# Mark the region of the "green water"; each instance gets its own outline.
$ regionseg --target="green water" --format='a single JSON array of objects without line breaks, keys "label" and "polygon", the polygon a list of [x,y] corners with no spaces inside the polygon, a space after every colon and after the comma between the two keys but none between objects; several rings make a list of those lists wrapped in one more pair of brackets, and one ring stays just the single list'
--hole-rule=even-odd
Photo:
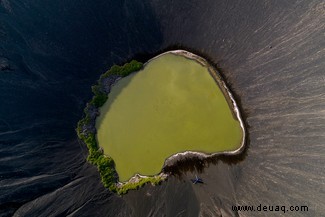
[{"label": "green water", "polygon": [[100,110],[100,114],[96,122],[98,144],[104,149],[105,154],[112,157],[115,162],[120,181],[126,181],[136,173],[149,176],[159,174],[166,158],[177,153],[187,151],[197,151],[207,153],[211,153],[236,150],[240,147],[243,136],[239,121],[234,118],[222,92],[206,68],[195,61],[181,56],[169,53],[161,56],[148,63],[144,69],[120,80],[111,90],[108,100]]}]

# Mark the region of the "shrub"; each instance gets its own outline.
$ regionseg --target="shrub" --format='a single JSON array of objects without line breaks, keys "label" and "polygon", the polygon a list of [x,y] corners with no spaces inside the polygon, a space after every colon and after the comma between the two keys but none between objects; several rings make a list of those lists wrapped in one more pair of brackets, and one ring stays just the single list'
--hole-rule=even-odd
[{"label": "shrub", "polygon": [[124,77],[132,73],[133,72],[140,70],[143,66],[143,63],[139,62],[135,60],[132,60],[132,61],[123,65],[124,66],[113,65],[108,71],[101,75],[100,80],[101,80],[110,76],[111,75],[118,75]]},{"label": "shrub", "polygon": [[93,105],[98,108],[99,107],[103,106],[105,102],[106,102],[108,98],[107,94],[106,94],[102,92],[99,93],[93,97],[91,101],[90,102],[91,105]]}]

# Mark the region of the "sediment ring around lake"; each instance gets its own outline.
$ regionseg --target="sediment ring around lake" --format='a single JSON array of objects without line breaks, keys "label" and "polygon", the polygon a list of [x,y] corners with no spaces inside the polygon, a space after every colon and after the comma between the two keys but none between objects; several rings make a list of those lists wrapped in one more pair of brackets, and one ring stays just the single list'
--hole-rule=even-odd
[{"label": "sediment ring around lake", "polygon": [[231,93],[215,68],[202,58],[189,52],[181,50],[177,50],[164,53],[148,61],[142,69],[119,80],[112,86],[106,102],[99,110],[101,114],[96,118],[97,140],[105,155],[113,158],[120,182],[127,182],[137,174],[144,176],[152,176],[160,174],[167,161],[177,156],[191,154],[203,156],[210,156],[216,154],[236,154],[243,150],[245,138],[245,130],[238,107]]}]

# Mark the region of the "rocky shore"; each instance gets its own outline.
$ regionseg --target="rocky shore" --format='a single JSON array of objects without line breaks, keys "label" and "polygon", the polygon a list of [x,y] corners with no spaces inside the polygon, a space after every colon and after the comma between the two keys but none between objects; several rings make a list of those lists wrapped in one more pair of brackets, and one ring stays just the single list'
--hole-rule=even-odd
[{"label": "rocky shore", "polygon": [[[89,121],[85,124],[82,127],[82,131],[84,134],[91,133],[96,133],[96,129],[95,125],[96,123],[96,119],[99,115],[99,108],[94,105],[90,103],[87,103],[86,107],[84,110],[86,116],[89,116]],[[101,87],[101,91],[107,95],[110,93],[112,87],[118,80],[122,78],[121,76],[117,75],[108,75],[110,76],[104,78],[99,81],[99,86]]]}]

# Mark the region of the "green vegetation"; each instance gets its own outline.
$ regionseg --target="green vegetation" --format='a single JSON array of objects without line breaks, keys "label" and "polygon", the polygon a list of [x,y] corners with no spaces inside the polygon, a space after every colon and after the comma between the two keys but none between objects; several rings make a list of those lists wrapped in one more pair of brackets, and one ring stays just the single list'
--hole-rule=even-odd
[{"label": "green vegetation", "polygon": [[127,63],[122,66],[117,65],[113,65],[108,71],[100,76],[100,81],[104,78],[106,78],[110,76],[111,75],[118,75],[122,77],[124,77],[132,73],[133,72],[140,70],[143,66],[143,63],[139,62],[135,60],[130,61],[132,62]]},{"label": "green vegetation", "polygon": [[92,99],[90,103],[91,104],[98,108],[99,107],[100,107],[106,102],[108,98],[107,94],[106,94],[100,90],[100,86],[99,85],[96,85],[92,86],[92,92],[94,93],[94,97]]},{"label": "green vegetation", "polygon": [[133,72],[140,70],[143,66],[143,63],[139,62],[135,60],[133,60],[129,63],[127,63],[122,66],[114,65],[108,71],[101,75],[97,85],[92,86],[92,91],[94,94],[94,96],[90,102],[90,104],[95,106],[96,108],[100,107],[106,102],[108,98],[107,94],[103,91],[103,79],[107,78],[112,75],[117,75],[123,77],[127,76]]},{"label": "green vegetation", "polygon": [[132,72],[140,70],[143,66],[143,64],[134,60],[122,66],[115,65],[111,67],[108,71],[101,76],[96,85],[92,86],[92,91],[94,95],[91,101],[87,105],[85,109],[84,108],[85,117],[78,122],[76,131],[79,138],[81,140],[86,144],[89,151],[89,154],[87,158],[87,161],[94,165],[96,165],[100,174],[103,185],[110,190],[119,194],[124,194],[128,192],[128,190],[137,189],[145,184],[151,182],[154,186],[160,183],[162,179],[161,177],[140,178],[139,182],[133,183],[118,184],[118,178],[114,162],[112,158],[104,155],[102,150],[98,146],[95,133],[89,131],[89,129],[94,128],[95,121],[91,117],[91,108],[99,108],[107,101],[108,97],[107,93],[104,92],[103,83],[104,79],[110,76],[119,76],[124,77],[132,73]]}]

